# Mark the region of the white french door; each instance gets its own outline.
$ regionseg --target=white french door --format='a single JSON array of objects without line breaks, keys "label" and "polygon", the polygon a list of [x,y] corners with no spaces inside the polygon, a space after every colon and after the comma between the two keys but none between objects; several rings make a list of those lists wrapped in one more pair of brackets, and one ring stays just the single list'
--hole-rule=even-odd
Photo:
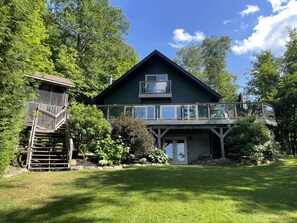
[{"label": "white french door", "polygon": [[167,155],[169,159],[169,162],[173,164],[186,164],[188,163],[187,152],[187,143],[186,138],[166,138],[163,140],[164,150]]}]

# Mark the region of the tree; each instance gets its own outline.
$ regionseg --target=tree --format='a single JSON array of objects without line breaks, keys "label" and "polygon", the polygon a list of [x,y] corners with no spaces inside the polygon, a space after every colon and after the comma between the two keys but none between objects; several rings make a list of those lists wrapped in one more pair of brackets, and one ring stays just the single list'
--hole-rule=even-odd
[{"label": "tree", "polygon": [[276,102],[276,113],[279,125],[277,135],[283,140],[283,145],[287,150],[291,150],[294,155],[295,153],[295,148],[293,148],[297,146],[297,123],[296,119],[297,109],[297,28],[289,30],[289,39],[286,45],[287,49],[284,55],[283,60],[283,64],[284,70],[277,93],[275,98]]},{"label": "tree", "polygon": [[88,152],[93,152],[96,150],[98,141],[103,139],[110,134],[111,130],[111,126],[108,121],[104,118],[103,113],[95,106],[88,106],[81,104],[73,102],[70,107],[69,111],[70,115],[69,123],[71,131],[75,138],[75,146],[76,150],[80,152],[84,155]]},{"label": "tree", "polygon": [[25,89],[26,81],[25,75],[37,72],[50,72],[53,68],[53,64],[50,58],[51,53],[49,47],[44,43],[48,36],[42,18],[46,9],[46,3],[42,0],[36,0],[33,5],[29,0],[16,1],[18,0],[0,0],[0,76],[1,80],[0,85],[0,175],[9,163],[18,145],[18,140],[19,134],[23,127],[24,105],[27,99],[27,93]]},{"label": "tree", "polygon": [[230,45],[231,39],[226,36],[219,37],[213,36],[203,40],[202,44],[198,44],[185,48],[180,49],[177,53],[177,58],[174,59],[175,62],[182,67],[195,76],[200,80],[215,90],[223,96],[223,101],[228,102],[235,101],[237,97],[237,93],[238,85],[234,82],[236,82],[237,76],[230,73],[226,70],[226,59],[227,55],[230,50]]},{"label": "tree", "polygon": [[176,54],[177,57],[172,60],[197,78],[200,79],[202,78],[202,74],[203,60],[201,45],[195,44],[194,43],[191,47],[185,48],[181,48]]},{"label": "tree", "polygon": [[226,143],[229,148],[227,156],[236,160],[240,160],[243,157],[250,159],[252,161],[261,161],[268,156],[275,154],[278,147],[274,141],[273,136],[269,130],[264,123],[255,116],[249,116],[247,117],[241,117],[234,127],[232,127],[231,131],[226,138]]},{"label": "tree", "polygon": [[251,80],[248,83],[247,89],[249,93],[254,94],[259,100],[269,102],[274,106],[278,125],[277,129],[275,131],[276,139],[281,142],[282,148],[289,152],[292,151],[293,155],[295,151],[294,147],[297,143],[296,111],[297,105],[297,67],[296,63],[297,59],[297,28],[289,30],[289,39],[286,45],[287,49],[282,58],[277,58],[268,50],[262,52],[256,56],[256,60],[252,64]]},{"label": "tree", "polygon": [[247,93],[257,97],[258,100],[270,103],[274,103],[273,102],[276,95],[279,84],[281,71],[282,67],[281,66],[281,60],[275,57],[271,51],[272,50],[265,50],[260,53],[255,55],[256,60],[252,62],[252,69],[250,73],[251,77],[252,77],[247,84]]},{"label": "tree", "polygon": [[287,43],[286,44],[286,48],[287,48],[283,58],[284,62],[285,74],[288,75],[293,74],[297,72],[297,32],[297,28],[295,28],[290,30],[289,31],[289,39]]},{"label": "tree", "polygon": [[[48,26],[51,31],[49,42],[53,51],[53,60],[56,61],[61,53],[60,46],[66,46],[67,51],[74,50],[75,63],[80,69],[79,79],[68,73],[68,78],[76,80],[77,88],[76,100],[90,103],[93,97],[108,86],[109,82],[109,76],[112,74],[115,79],[119,78],[122,74],[132,67],[138,61],[138,57],[133,48],[132,48],[125,43],[125,36],[127,33],[129,25],[121,10],[110,6],[108,0],[50,0],[48,3],[50,9],[50,13],[48,21]],[[69,64],[73,64],[72,60]]]}]

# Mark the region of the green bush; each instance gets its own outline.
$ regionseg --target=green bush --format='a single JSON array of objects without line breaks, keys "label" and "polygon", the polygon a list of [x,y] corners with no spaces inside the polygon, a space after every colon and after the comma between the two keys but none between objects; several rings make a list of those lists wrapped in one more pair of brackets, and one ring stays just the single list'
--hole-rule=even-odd
[{"label": "green bush", "polygon": [[0,112],[0,115],[1,120],[0,125],[0,174],[1,176],[9,165],[11,161],[14,157],[14,154],[18,152],[19,150],[19,136],[24,126],[23,111],[20,107],[17,115],[15,110],[14,115],[12,111],[4,111],[8,113],[1,113],[4,110],[9,110],[5,108]]},{"label": "green bush", "polygon": [[139,158],[139,163],[144,164],[148,163],[147,162],[147,159],[145,158],[141,158],[140,160]]},{"label": "green bush", "polygon": [[107,137],[98,141],[97,144],[97,148],[95,151],[95,153],[97,157],[97,159],[101,160],[105,160],[110,161],[115,164],[120,164],[129,152],[129,148],[124,146],[122,140],[119,138],[115,140],[114,140],[109,136],[111,135],[107,135]]},{"label": "green bush", "polygon": [[239,119],[238,123],[234,126],[229,134],[226,138],[226,144],[228,148],[228,152],[227,156],[235,160],[239,160],[243,157],[250,159],[252,161],[261,161],[266,157],[276,153],[277,147],[278,147],[274,140],[272,133],[270,131],[261,120],[254,116],[250,116],[246,117],[243,117]]},{"label": "green bush", "polygon": [[69,108],[70,116],[69,122],[71,131],[75,138],[75,148],[84,155],[87,152],[94,152],[97,147],[97,141],[102,139],[106,137],[111,131],[111,126],[108,121],[104,118],[103,113],[94,106],[89,106],[81,104],[75,102],[71,104],[70,110]]},{"label": "green bush", "polygon": [[153,151],[148,157],[151,162],[158,163],[168,163],[169,160],[167,154],[162,150],[157,148],[153,150]]},{"label": "green bush", "polygon": [[148,156],[153,151],[154,147],[154,142],[155,142],[154,138],[148,130],[145,124],[142,120],[136,119],[132,117],[122,115],[122,116],[111,120],[112,130],[111,137],[116,140],[120,135],[124,144],[124,145],[130,148],[130,153],[135,155],[135,157],[139,158]]}]

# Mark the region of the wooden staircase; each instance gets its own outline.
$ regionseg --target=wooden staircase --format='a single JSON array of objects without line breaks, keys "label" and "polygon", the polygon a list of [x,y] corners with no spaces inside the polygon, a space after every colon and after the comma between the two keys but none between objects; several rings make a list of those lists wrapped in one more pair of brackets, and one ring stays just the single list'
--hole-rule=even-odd
[{"label": "wooden staircase", "polygon": [[[41,117],[42,109],[37,109],[39,112],[34,118],[30,136],[29,146],[27,156],[27,168],[32,171],[59,171],[66,170],[70,169],[70,163],[72,152],[72,140],[69,133],[66,122],[66,109],[65,112],[64,119],[60,119],[60,114],[55,117],[54,114],[52,119],[46,119],[46,123]],[[49,112],[47,110],[46,115],[48,116]],[[59,122],[57,122],[56,118],[59,118]],[[54,124],[50,123],[53,122]]]},{"label": "wooden staircase", "polygon": [[36,131],[32,148],[31,161],[28,167],[29,170],[35,171],[48,170],[48,171],[53,170],[67,170],[68,168],[67,150],[66,146],[65,137],[66,125],[64,125],[56,131],[52,132]]}]

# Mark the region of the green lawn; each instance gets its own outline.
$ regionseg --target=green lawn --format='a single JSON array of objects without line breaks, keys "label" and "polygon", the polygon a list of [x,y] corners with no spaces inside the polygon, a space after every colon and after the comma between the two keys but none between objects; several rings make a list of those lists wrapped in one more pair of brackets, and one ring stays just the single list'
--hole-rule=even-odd
[{"label": "green lawn", "polygon": [[276,222],[297,222],[297,159],[293,158],[279,161],[269,165],[249,167],[162,166],[158,167],[143,167],[119,170],[102,171],[90,170],[59,172],[25,173],[6,179],[0,180],[0,222],[78,222],[82,223],[101,222],[153,222],[196,222]]}]

